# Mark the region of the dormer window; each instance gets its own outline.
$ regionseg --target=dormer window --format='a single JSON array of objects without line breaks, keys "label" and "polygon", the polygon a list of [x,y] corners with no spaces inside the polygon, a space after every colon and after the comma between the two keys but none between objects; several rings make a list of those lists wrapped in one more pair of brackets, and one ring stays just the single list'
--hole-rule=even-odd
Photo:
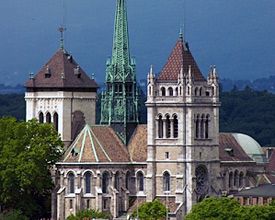
[{"label": "dormer window", "polygon": [[49,66],[46,67],[45,78],[50,78],[51,76],[51,71],[49,67]]},{"label": "dormer window", "polygon": [[79,79],[81,75],[80,71],[80,67],[78,65],[75,69],[74,67],[74,75],[76,75]]},{"label": "dormer window", "polygon": [[234,156],[234,152],[233,148],[225,148],[225,150],[230,156]]}]

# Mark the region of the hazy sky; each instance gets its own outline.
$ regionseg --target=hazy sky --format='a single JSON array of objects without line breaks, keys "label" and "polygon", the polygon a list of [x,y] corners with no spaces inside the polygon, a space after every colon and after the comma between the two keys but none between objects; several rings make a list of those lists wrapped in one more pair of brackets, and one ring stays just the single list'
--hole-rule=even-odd
[{"label": "hazy sky", "polygon": [[[183,22],[184,16],[186,27],[185,34],[192,52],[205,76],[210,65],[216,64],[221,78],[244,79],[254,79],[275,74],[275,0],[184,0],[145,0],[128,0],[128,13],[131,54],[136,57],[138,78],[145,78],[151,64],[154,65],[155,72],[160,72],[177,39],[180,26]],[[62,0],[1,0],[0,9],[0,83],[15,84],[26,81],[30,72],[36,73],[40,68],[55,52],[59,47],[59,34],[57,30],[64,16],[67,29],[66,34],[66,48],[75,58],[88,74],[94,73],[97,81],[102,82],[105,76],[105,66],[106,58],[111,55],[115,0],[65,0],[65,7],[62,6]]]}]

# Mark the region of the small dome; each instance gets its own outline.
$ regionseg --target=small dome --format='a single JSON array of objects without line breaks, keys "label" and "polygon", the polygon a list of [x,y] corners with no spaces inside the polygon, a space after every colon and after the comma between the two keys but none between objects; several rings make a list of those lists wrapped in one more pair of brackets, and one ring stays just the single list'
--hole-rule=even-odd
[{"label": "small dome", "polygon": [[266,158],[262,148],[258,142],[256,140],[249,136],[245,134],[237,133],[232,133],[233,136],[238,143],[243,149],[248,156],[252,158],[255,162],[259,163],[263,163],[266,162]]}]

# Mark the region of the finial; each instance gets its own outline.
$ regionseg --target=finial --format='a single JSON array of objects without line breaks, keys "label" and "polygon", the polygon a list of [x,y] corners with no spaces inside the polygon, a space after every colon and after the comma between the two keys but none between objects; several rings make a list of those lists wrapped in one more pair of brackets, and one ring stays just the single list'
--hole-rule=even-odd
[{"label": "finial", "polygon": [[95,78],[95,74],[93,72],[91,75],[91,79],[94,80]]},{"label": "finial", "polygon": [[29,75],[29,79],[34,79],[34,75],[33,72],[30,72]]},{"label": "finial", "polygon": [[183,29],[184,28],[180,27],[179,36],[180,39],[183,39]]},{"label": "finial", "polygon": [[153,76],[153,65],[151,65],[150,68],[150,75]]},{"label": "finial", "polygon": [[62,26],[61,25],[58,29],[58,30],[60,33],[60,47],[63,51],[64,47],[64,33],[66,30],[66,28]]}]

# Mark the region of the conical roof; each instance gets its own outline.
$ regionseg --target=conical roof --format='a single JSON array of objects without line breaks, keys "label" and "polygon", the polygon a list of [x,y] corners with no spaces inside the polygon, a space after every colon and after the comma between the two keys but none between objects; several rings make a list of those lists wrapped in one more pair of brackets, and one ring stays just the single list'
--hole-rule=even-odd
[{"label": "conical roof", "polygon": [[66,152],[63,161],[64,162],[81,163],[79,162],[90,163],[97,163],[104,162],[102,163],[111,162],[130,162],[130,158],[128,153],[125,147],[121,141],[111,127],[107,126],[92,126],[86,125]]},{"label": "conical roof", "polygon": [[183,67],[184,74],[188,72],[189,66],[191,66],[191,72],[195,81],[205,81],[205,79],[202,74],[194,58],[193,57],[191,52],[187,43],[184,42],[183,37],[180,37],[177,42],[170,55],[167,61],[158,78],[160,80],[168,81],[173,80],[171,81],[177,80],[182,67]]},{"label": "conical roof", "polygon": [[74,59],[71,54],[68,53],[64,50],[60,48],[53,56],[40,70],[33,78],[28,80],[25,85],[29,89],[56,89],[60,90],[73,89],[86,89],[95,90],[98,86],[95,81],[96,80],[91,79],[77,63]]}]

